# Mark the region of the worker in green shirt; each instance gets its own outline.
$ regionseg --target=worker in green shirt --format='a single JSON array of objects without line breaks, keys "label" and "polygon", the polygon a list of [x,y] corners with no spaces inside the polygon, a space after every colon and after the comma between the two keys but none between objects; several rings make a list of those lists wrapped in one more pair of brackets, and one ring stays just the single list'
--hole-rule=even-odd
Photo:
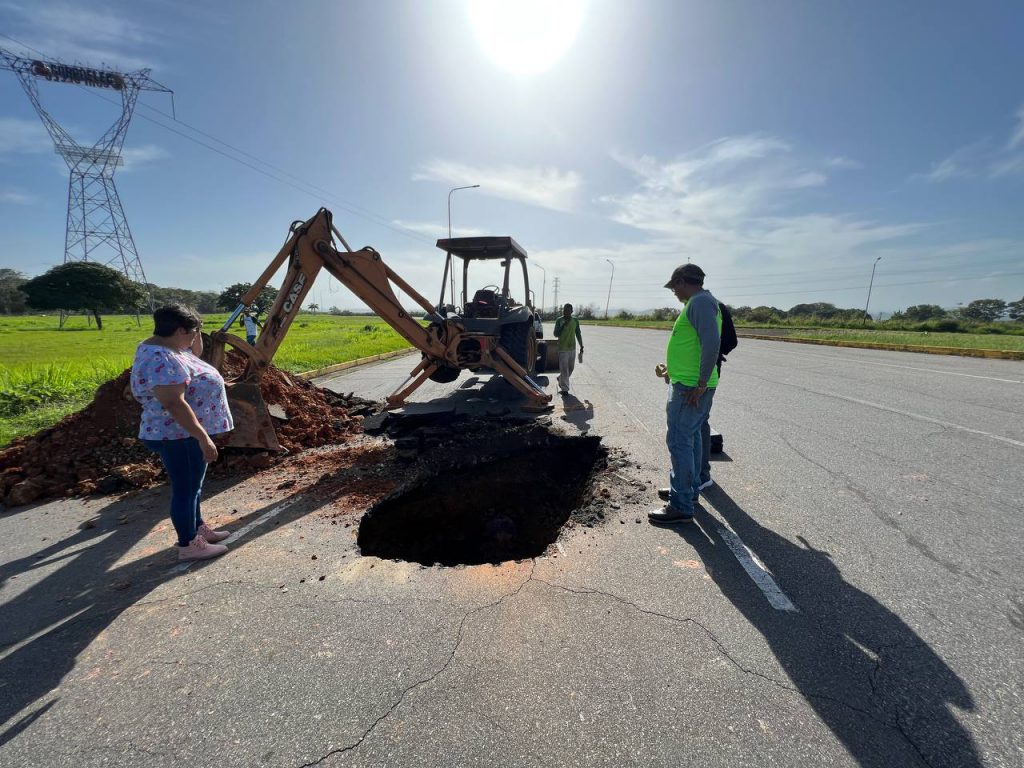
[{"label": "worker in green shirt", "polygon": [[667,441],[671,462],[667,504],[649,513],[650,522],[657,524],[671,524],[692,522],[694,515],[694,503],[698,497],[702,459],[701,428],[709,413],[718,379],[717,366],[721,339],[722,315],[717,299],[703,287],[705,272],[695,264],[686,264],[677,268],[666,285],[685,306],[675,323],[666,349],[666,363],[657,365],[655,373],[670,384],[667,408]]},{"label": "worker in green shirt", "polygon": [[579,340],[579,361],[582,363],[583,345],[579,321],[572,315],[573,305],[566,303],[563,308],[563,316],[557,319],[554,328],[554,335],[558,340],[559,375],[557,380],[560,394],[564,396],[568,395],[570,391],[570,378],[573,372],[576,359],[576,341]]}]

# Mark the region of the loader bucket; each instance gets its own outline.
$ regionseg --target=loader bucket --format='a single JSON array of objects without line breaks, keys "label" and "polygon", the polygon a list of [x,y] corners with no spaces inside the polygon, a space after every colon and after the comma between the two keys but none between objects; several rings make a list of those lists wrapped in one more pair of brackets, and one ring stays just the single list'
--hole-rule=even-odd
[{"label": "loader bucket", "polygon": [[227,397],[234,424],[233,430],[218,437],[217,443],[224,446],[243,448],[258,448],[278,452],[282,451],[267,405],[262,396],[258,382],[241,381],[226,383]]},{"label": "loader bucket", "polygon": [[282,451],[268,408],[261,394],[258,376],[252,376],[247,365],[241,374],[234,373],[243,380],[234,379],[228,372],[226,344],[238,347],[242,340],[222,330],[212,334],[203,336],[204,348],[202,358],[220,371],[226,380],[225,388],[234,426],[232,431],[217,436],[215,443],[221,446],[243,448],[258,448],[278,452]]}]

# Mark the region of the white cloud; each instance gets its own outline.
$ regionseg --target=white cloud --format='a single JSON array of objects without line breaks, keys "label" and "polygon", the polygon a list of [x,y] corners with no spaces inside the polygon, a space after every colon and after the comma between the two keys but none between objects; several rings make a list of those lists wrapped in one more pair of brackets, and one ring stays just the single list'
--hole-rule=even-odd
[{"label": "white cloud", "polygon": [[1003,176],[1020,174],[1024,174],[1024,152],[1012,154],[994,161],[990,167],[990,174],[993,178]]},{"label": "white cloud", "polygon": [[[889,225],[847,215],[807,212],[806,190],[826,184],[826,174],[800,167],[806,163],[785,142],[764,137],[741,137],[716,142],[665,163],[648,156],[634,157],[620,154],[614,157],[637,178],[637,187],[628,193],[602,197],[600,201],[609,206],[611,219],[649,233],[655,261],[661,261],[660,270],[687,257],[722,266],[743,262],[804,264],[842,261],[860,254],[866,248],[915,233],[922,227],[914,223]],[[731,151],[744,146],[751,151]]]},{"label": "white cloud", "polygon": [[1024,104],[1016,112],[1017,124],[1015,130],[1010,139],[1007,146],[1008,149],[1013,149],[1024,146]]},{"label": "white cloud", "polygon": [[706,158],[709,163],[716,164],[730,162],[738,162],[763,158],[773,154],[790,151],[790,146],[781,140],[770,136],[752,135],[751,136],[729,137],[718,140],[707,147]]},{"label": "white cloud", "polygon": [[1019,174],[1024,174],[1024,105],[1015,112],[1016,124],[1005,144],[996,147],[990,139],[982,140],[957,150],[947,157],[933,164],[928,173],[919,175],[931,182],[942,182],[957,178],[971,178],[981,176],[993,178]]},{"label": "white cloud", "polygon": [[[403,229],[425,235],[432,238],[443,238],[448,236],[447,223],[443,222],[434,223],[430,222],[397,220],[392,220],[392,224]],[[487,234],[482,230],[460,226],[453,226],[452,233],[453,237],[467,237],[482,236]]]},{"label": "white cloud", "polygon": [[18,154],[52,152],[53,148],[52,142],[46,130],[39,120],[30,120],[15,118],[0,118],[0,155],[7,154]]},{"label": "white cloud", "polygon": [[970,178],[977,175],[977,169],[982,162],[982,157],[987,151],[984,142],[977,142],[957,150],[947,157],[933,164],[928,172],[922,176],[927,180],[934,183],[941,182],[956,178]]},{"label": "white cloud", "polygon": [[856,160],[848,158],[844,156],[835,156],[826,160],[826,165],[832,168],[838,169],[853,170],[861,169],[864,167],[862,163]]},{"label": "white cloud", "polygon": [[577,172],[544,167],[498,166],[478,166],[438,159],[429,162],[420,167],[413,176],[413,180],[425,180],[441,182],[453,186],[480,184],[479,193],[559,211],[568,211],[574,209],[582,183],[581,177]]},{"label": "white cloud", "polygon": [[121,172],[131,172],[146,164],[168,157],[169,155],[162,147],[155,145],[145,145],[138,147],[127,147],[123,148],[121,154],[124,164]]},{"label": "white cloud", "polygon": [[799,175],[791,182],[790,186],[797,189],[802,188],[825,186],[828,178],[823,174],[816,172],[806,172]]},{"label": "white cloud", "polygon": [[140,53],[140,49],[156,44],[156,38],[122,13],[65,3],[36,3],[8,2],[3,4],[3,8],[19,18],[11,34],[31,49],[27,54],[52,56],[68,63],[81,63],[96,66],[106,65],[124,70],[131,70],[152,67],[153,63],[149,56]]},{"label": "white cloud", "polygon": [[32,205],[38,199],[31,195],[14,190],[0,190],[0,204]]}]

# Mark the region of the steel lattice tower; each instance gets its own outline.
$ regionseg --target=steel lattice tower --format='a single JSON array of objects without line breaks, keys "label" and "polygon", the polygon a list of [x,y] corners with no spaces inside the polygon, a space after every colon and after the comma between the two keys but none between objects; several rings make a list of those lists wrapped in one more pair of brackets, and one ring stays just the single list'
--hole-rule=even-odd
[{"label": "steel lattice tower", "polygon": [[[173,93],[169,89],[151,80],[148,69],[127,73],[24,58],[0,49],[0,69],[8,69],[15,73],[52,139],[57,153],[64,159],[70,171],[64,261],[96,261],[119,269],[131,280],[149,287],[113,178],[115,169],[123,164],[121,153],[128,127],[140,92],[146,90]],[[80,145],[43,107],[38,94],[38,79],[111,89],[121,92],[121,115],[93,146]]]}]

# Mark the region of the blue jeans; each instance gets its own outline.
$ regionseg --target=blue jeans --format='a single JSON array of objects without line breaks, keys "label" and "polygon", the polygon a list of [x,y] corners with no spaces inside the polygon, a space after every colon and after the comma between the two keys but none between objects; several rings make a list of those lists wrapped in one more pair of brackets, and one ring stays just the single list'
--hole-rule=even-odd
[{"label": "blue jeans", "polygon": [[177,534],[179,546],[187,546],[196,535],[198,527],[203,525],[200,509],[201,488],[205,477],[207,465],[198,441],[192,437],[183,439],[169,440],[142,440],[145,446],[159,455],[167,473],[171,487],[171,500],[170,517]]},{"label": "blue jeans", "polygon": [[711,479],[710,454],[710,446],[711,430],[709,422],[710,406],[709,407],[709,412],[702,425],[700,430],[702,449],[702,460],[699,474],[700,484],[703,484]]},{"label": "blue jeans", "polygon": [[671,468],[669,477],[670,493],[669,504],[684,514],[693,514],[693,499],[697,496],[703,457],[701,430],[709,414],[715,390],[709,387],[699,399],[696,407],[687,404],[687,397],[696,388],[677,383],[670,386],[667,408],[667,443],[671,460]]}]

